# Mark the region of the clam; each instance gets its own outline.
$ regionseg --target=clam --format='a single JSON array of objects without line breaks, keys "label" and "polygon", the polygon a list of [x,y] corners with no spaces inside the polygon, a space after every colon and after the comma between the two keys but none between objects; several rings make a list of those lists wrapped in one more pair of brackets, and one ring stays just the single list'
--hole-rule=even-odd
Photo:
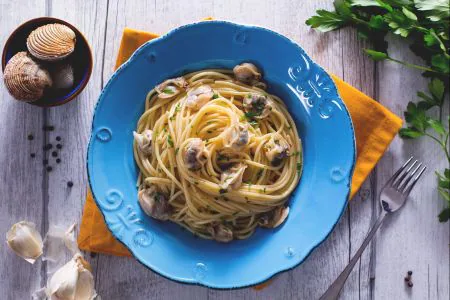
[{"label": "clam", "polygon": [[138,146],[138,149],[145,155],[151,155],[152,151],[152,134],[153,134],[152,130],[145,129],[142,133],[138,133],[134,131],[133,134],[135,140]]},{"label": "clam", "polygon": [[245,170],[248,166],[244,164],[239,164],[237,165],[232,167],[225,171],[221,174],[221,180],[220,187],[225,190],[228,190],[228,188],[234,189],[239,189],[239,188],[242,184],[243,177]]},{"label": "clam", "polygon": [[261,74],[256,66],[250,63],[243,63],[239,65],[237,65],[233,68],[233,72],[237,80],[243,83],[253,85],[260,81],[261,77]]},{"label": "clam", "polygon": [[158,97],[163,99],[167,98],[171,98],[177,95],[188,87],[188,83],[185,79],[184,77],[176,77],[178,78],[174,78],[166,80],[157,86],[156,87],[155,89],[158,94]]},{"label": "clam", "polygon": [[280,206],[271,211],[268,212],[261,215],[259,219],[258,224],[262,227],[271,228],[275,228],[282,224],[286,219],[288,217],[289,211],[289,207],[286,207]]},{"label": "clam", "polygon": [[153,218],[158,220],[165,221],[169,219],[172,209],[165,194],[158,191],[154,185],[145,188],[139,191],[138,196],[138,201],[141,207],[145,213]]},{"label": "clam", "polygon": [[50,73],[52,80],[53,84],[52,87],[58,89],[65,89],[70,88],[73,86],[74,82],[74,72],[73,67],[69,64],[65,63],[67,64],[58,64],[53,67],[50,69]]},{"label": "clam", "polygon": [[212,89],[209,85],[202,85],[192,90],[188,91],[186,101],[186,106],[194,110],[198,110],[207,103],[213,98],[214,93]]},{"label": "clam", "polygon": [[15,99],[27,102],[35,101],[41,98],[46,88],[52,86],[52,81],[48,72],[37,63],[25,52],[19,52],[11,58],[5,68],[4,75],[4,82],[9,92]]},{"label": "clam", "polygon": [[244,98],[243,103],[244,109],[248,115],[249,114],[252,118],[258,119],[262,119],[268,116],[272,110],[272,104],[270,100],[265,96],[261,94],[251,93],[253,94],[249,94]]},{"label": "clam", "polygon": [[249,139],[248,124],[242,124],[237,122],[233,124],[222,133],[223,143],[226,148],[230,148],[237,151],[241,150],[249,143]]},{"label": "clam", "polygon": [[286,139],[279,134],[280,133],[275,133],[270,139],[264,146],[265,155],[270,162],[272,166],[279,166],[285,158],[287,158],[289,155],[290,146]]},{"label": "clam", "polygon": [[233,238],[233,233],[231,229],[226,226],[222,224],[217,224],[215,225],[210,225],[207,229],[213,239],[219,242],[229,242],[234,239]]},{"label": "clam", "polygon": [[27,39],[27,48],[31,55],[38,59],[46,61],[55,61],[63,59],[70,55],[75,49],[76,37],[76,33],[66,25],[54,23],[56,24],[49,24],[39,27],[30,33]]},{"label": "clam", "polygon": [[189,170],[197,170],[201,168],[206,162],[208,153],[206,149],[205,144],[200,138],[195,138],[188,142],[188,143],[183,150],[183,159],[184,163]]}]

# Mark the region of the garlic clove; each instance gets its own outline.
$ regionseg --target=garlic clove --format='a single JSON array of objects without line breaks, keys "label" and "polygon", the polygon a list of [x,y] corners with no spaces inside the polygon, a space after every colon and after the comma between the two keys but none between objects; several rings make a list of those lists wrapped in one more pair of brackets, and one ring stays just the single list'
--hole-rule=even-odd
[{"label": "garlic clove", "polygon": [[7,241],[8,246],[19,256],[23,258],[27,261],[32,264],[36,261],[36,259],[42,255],[43,251],[43,243],[42,238],[40,234],[36,229],[34,223],[22,221],[13,225],[6,235]]},{"label": "garlic clove", "polygon": [[67,260],[80,251],[77,244],[75,234],[75,225],[77,224],[73,224],[67,228],[62,227],[54,225],[50,225],[49,229],[44,239],[44,246],[42,260],[46,261],[47,271],[47,275],[49,279]]},{"label": "garlic clove", "polygon": [[47,292],[52,299],[63,300],[89,300],[94,298],[96,294],[94,287],[94,279],[92,273],[84,266],[88,266],[88,263],[82,258],[81,254],[75,254],[73,258],[54,273],[49,282]]}]

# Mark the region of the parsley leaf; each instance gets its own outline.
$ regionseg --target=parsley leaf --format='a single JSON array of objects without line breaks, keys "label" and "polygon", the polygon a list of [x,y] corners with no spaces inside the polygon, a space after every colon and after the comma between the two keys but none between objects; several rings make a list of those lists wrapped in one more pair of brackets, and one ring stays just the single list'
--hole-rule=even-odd
[{"label": "parsley leaf", "polygon": [[306,24],[317,30],[322,32],[326,32],[334,30],[339,28],[345,25],[349,21],[350,17],[346,15],[341,15],[337,13],[331,12],[324,10],[317,10],[317,16],[314,16],[306,20]]},{"label": "parsley leaf", "polygon": [[[409,102],[404,113],[406,126],[400,130],[399,135],[404,138],[414,139],[424,136],[437,143],[442,149],[449,165],[450,161],[449,145],[450,141],[448,125],[450,121],[444,102],[448,97],[450,70],[450,39],[449,34],[450,4],[448,0],[334,0],[334,11],[317,10],[316,15],[308,19],[305,23],[320,31],[325,32],[346,26],[355,27],[358,38],[373,43],[373,49],[363,49],[372,60],[396,63],[423,72],[424,76],[430,78],[427,92],[417,91],[418,102]],[[387,33],[393,33],[409,44],[412,52],[424,60],[424,64],[419,65],[397,59],[390,56],[387,51],[388,47],[385,37]],[[441,222],[448,221],[450,217],[450,197],[449,192],[450,170],[446,168],[443,174],[437,173],[438,179],[438,184],[437,188],[441,196],[448,204],[438,217]],[[296,168],[302,168],[299,163]]]},{"label": "parsley leaf", "polygon": [[162,90],[163,93],[168,94],[174,94],[174,91],[173,90],[169,88],[166,88]]},{"label": "parsley leaf", "polygon": [[169,135],[171,134],[167,135],[167,143],[168,143],[170,147],[174,147],[174,145],[171,135]]},{"label": "parsley leaf", "polygon": [[424,11],[428,19],[435,22],[440,21],[444,19],[448,19],[450,15],[450,5],[448,0],[414,0],[414,4],[418,11]]}]

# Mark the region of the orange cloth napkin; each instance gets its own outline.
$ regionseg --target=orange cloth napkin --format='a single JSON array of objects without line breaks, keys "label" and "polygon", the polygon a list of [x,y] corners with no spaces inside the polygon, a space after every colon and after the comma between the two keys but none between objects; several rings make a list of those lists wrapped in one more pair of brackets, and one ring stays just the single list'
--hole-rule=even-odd
[{"label": "orange cloth napkin", "polygon": [[[372,99],[332,74],[339,92],[349,111],[354,125],[357,148],[357,157],[355,170],[352,180],[351,197],[356,193],[365,179],[379,160],[403,124],[400,118]],[[89,189],[87,197],[80,228],[78,239],[79,248],[87,251],[124,256],[131,255],[125,247],[113,237],[106,225],[102,215],[95,203]],[[159,36],[156,34],[125,28],[122,39],[116,64],[116,68],[126,61],[137,48],[149,40]]]}]

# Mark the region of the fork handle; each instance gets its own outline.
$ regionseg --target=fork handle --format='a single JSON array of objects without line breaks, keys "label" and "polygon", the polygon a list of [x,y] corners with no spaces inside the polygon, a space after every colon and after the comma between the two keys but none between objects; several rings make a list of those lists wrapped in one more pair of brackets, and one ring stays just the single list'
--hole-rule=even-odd
[{"label": "fork handle", "polygon": [[357,262],[367,246],[372,239],[375,234],[382,223],[387,213],[384,209],[382,211],[372,228],[365,239],[360,247],[352,258],[347,266],[333,283],[322,296],[319,300],[334,300],[338,298],[340,292],[352,270],[354,266]]}]

